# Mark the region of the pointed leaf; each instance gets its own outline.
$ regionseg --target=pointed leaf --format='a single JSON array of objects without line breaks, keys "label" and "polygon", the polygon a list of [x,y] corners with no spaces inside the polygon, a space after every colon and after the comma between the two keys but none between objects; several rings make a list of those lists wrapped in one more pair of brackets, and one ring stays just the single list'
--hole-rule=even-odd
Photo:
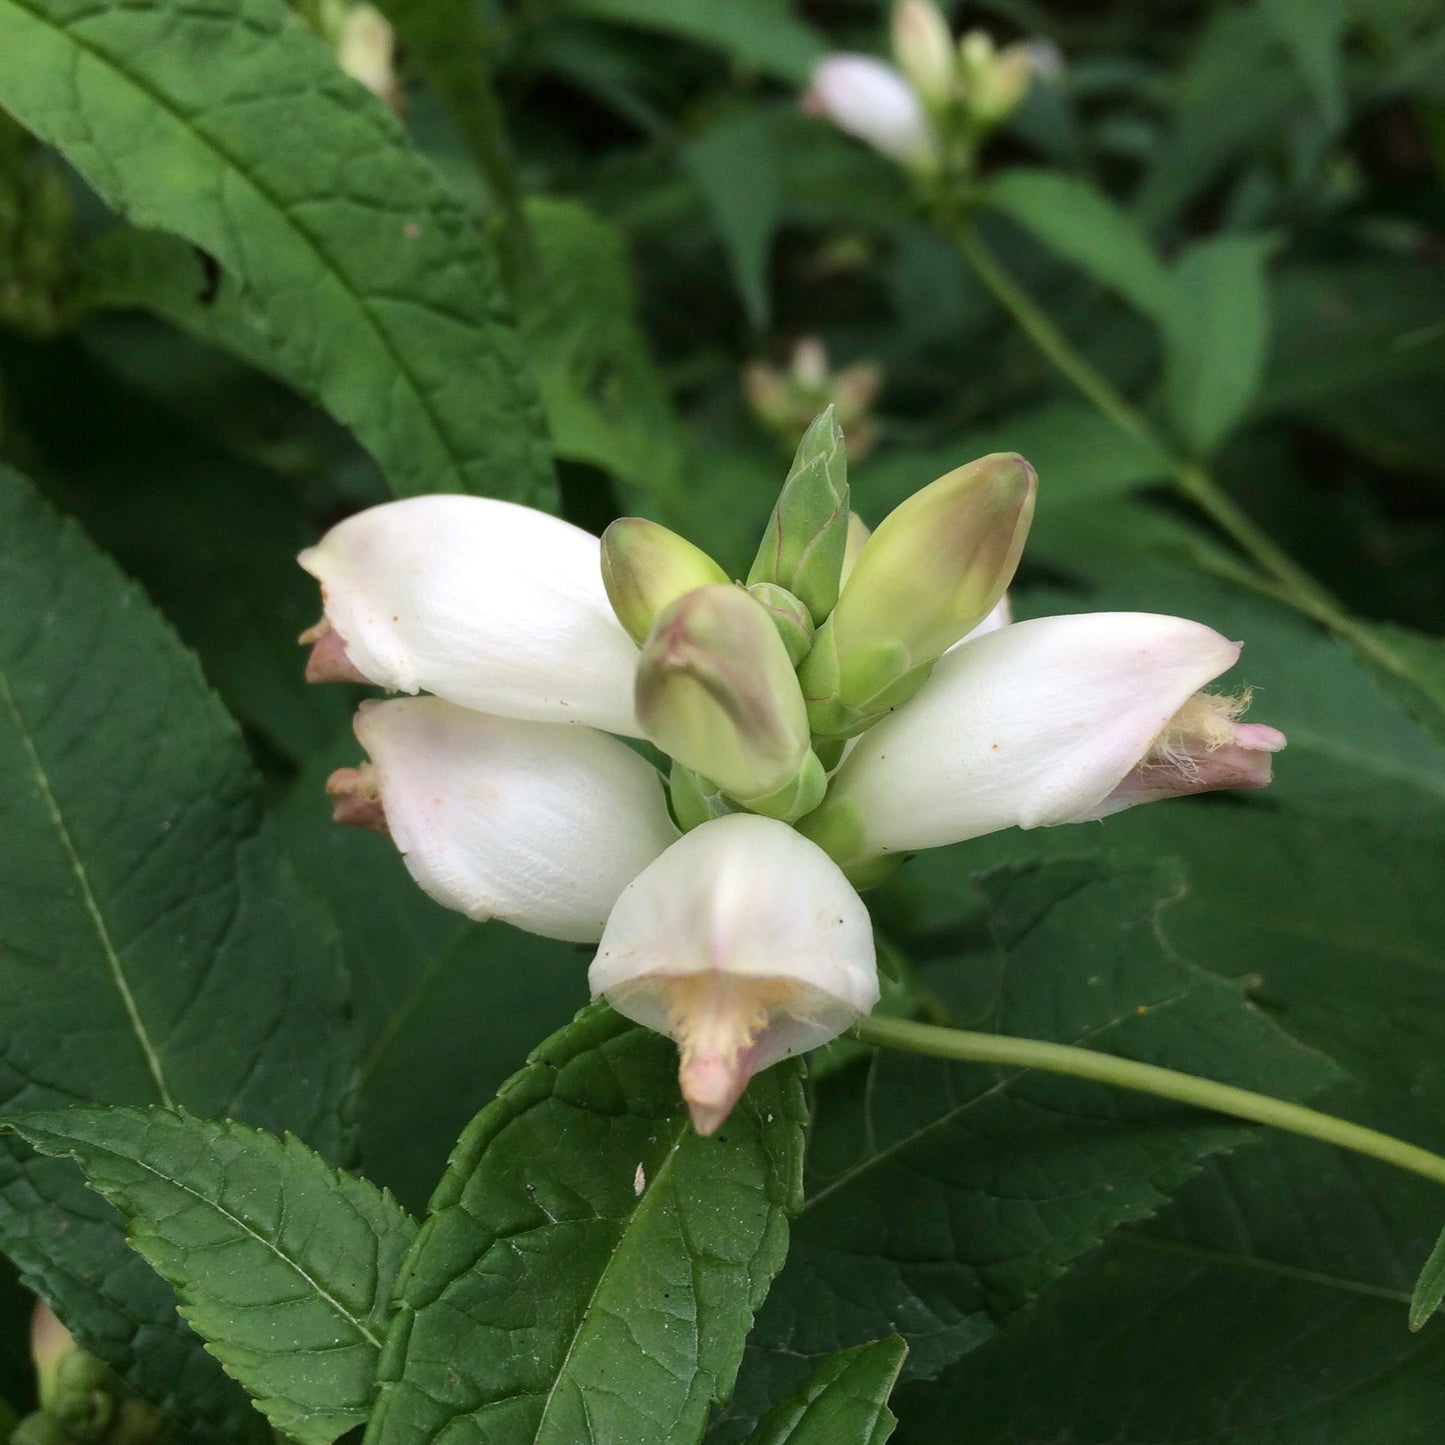
[{"label": "pointed leaf", "polygon": [[204,249],[243,282],[278,371],[348,424],[381,462],[396,492],[471,491],[545,503],[553,486],[538,403],[494,271],[471,220],[406,143],[398,124],[381,103],[340,72],[328,50],[277,0],[148,0],[97,9],[83,0],[0,0],[0,104],[64,155],[112,207],[138,225],[177,233]]},{"label": "pointed leaf", "polygon": [[1193,454],[1208,455],[1243,418],[1259,390],[1264,374],[1270,335],[1270,304],[1264,268],[1278,245],[1273,237],[1224,235],[1197,242],[1182,257],[1173,272],[1179,294],[1178,306],[1166,329],[1165,396],[1174,424]]},{"label": "pointed leaf", "polygon": [[749,1441],[749,1445],[883,1445],[898,1423],[886,1404],[908,1351],[903,1339],[895,1336],[838,1353],[819,1366],[796,1393],[768,1414]]},{"label": "pointed leaf", "polygon": [[338,1171],[290,1135],[284,1139],[231,1122],[210,1122],[167,1108],[77,1108],[9,1117],[4,1124],[46,1155],[77,1159],[89,1185],[118,1207],[130,1225],[130,1243],[178,1290],[184,1314],[230,1374],[242,1383],[277,1429],[302,1445],[325,1445],[369,1415],[377,1360],[388,1317],[393,1284],[417,1227],[392,1198],[365,1180]]},{"label": "pointed leaf", "polygon": [[[347,1142],[342,1109],[353,1067],[335,935],[285,867],[262,817],[258,788],[236,730],[206,688],[193,662],[137,590],[14,474],[0,469],[0,822],[8,858],[0,880],[0,1016],[6,1023],[0,1106],[7,1114],[83,1101],[176,1104],[296,1133],[333,1158]],[[40,1159],[8,1139],[0,1148],[0,1243],[83,1342],[201,1438],[240,1440],[262,1423],[176,1315],[174,1293],[125,1245],[120,1217],[88,1192],[71,1164]]]},{"label": "pointed leaf", "polygon": [[786,1212],[797,1204],[804,1113],[797,1062],[761,1074],[718,1136],[702,1139],[691,1130],[676,1088],[676,1050],[669,1040],[631,1026],[606,1008],[591,1008],[546,1042],[463,1134],[397,1290],[400,1310],[388,1336],[381,1366],[382,1393],[366,1439],[375,1445],[444,1437],[455,1445],[510,1440],[556,1445],[603,1439],[646,1445],[696,1440],[712,1401],[727,1397],[751,1320],[787,1248]]},{"label": "pointed leaf", "polygon": [[986,205],[1007,215],[1051,250],[1121,296],[1127,302],[1160,325],[1173,313],[1177,300],[1176,282],[1140,224],[1089,181],[1054,171],[1022,168],[1006,171],[989,182],[985,190]]},{"label": "pointed leaf", "polygon": [[1445,1298],[1445,1232],[1442,1232],[1421,1272],[1412,1295],[1409,1314],[1409,1324],[1412,1331],[1419,1331],[1438,1309]]}]

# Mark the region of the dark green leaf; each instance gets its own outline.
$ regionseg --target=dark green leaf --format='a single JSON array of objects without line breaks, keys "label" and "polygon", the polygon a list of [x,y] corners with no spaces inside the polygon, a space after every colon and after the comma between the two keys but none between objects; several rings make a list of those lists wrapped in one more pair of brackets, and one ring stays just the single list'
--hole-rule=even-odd
[{"label": "dark green leaf", "polygon": [[129,1241],[178,1292],[184,1314],[228,1372],[242,1383],[277,1429],[302,1445],[325,1445],[369,1416],[376,1367],[395,1277],[416,1234],[416,1225],[390,1197],[368,1182],[335,1169],[290,1135],[284,1139],[230,1122],[214,1123],[166,1108],[79,1108],[9,1117],[4,1123],[44,1154],[78,1161],[89,1185],[118,1207],[130,1225]]},{"label": "dark green leaf", "polygon": [[1442,1233],[1423,1268],[1417,1281],[1410,1303],[1409,1322],[1412,1331],[1419,1331],[1438,1309],[1445,1298],[1445,1232]]},{"label": "dark green leaf", "polygon": [[526,207],[536,269],[523,274],[518,297],[524,338],[545,404],[558,455],[604,468],[641,493],[666,497],[680,482],[681,442],[672,408],[636,320],[636,302],[625,238],[616,227],[575,203],[534,198]]},{"label": "dark green leaf", "polygon": [[1208,455],[1246,414],[1261,384],[1270,337],[1270,306],[1264,267],[1278,244],[1270,237],[1218,236],[1194,244],[1180,259],[1173,273],[1179,300],[1166,326],[1165,393],[1172,421],[1192,453]]},{"label": "dark green leaf", "polygon": [[549,1445],[608,1439],[638,1445],[695,1441],[711,1401],[727,1396],[752,1318],[787,1247],[786,1213],[797,1205],[804,1115],[797,1063],[781,1065],[759,1076],[720,1134],[706,1139],[693,1134],[677,1095],[675,1048],[598,1007],[549,1039],[463,1134],[398,1290],[400,1309],[387,1340],[381,1369],[382,1393],[367,1439],[377,1445],[442,1436],[456,1443],[523,1439]]},{"label": "dark green leaf", "polygon": [[774,129],[769,116],[752,114],[713,127],[685,148],[682,160],[706,198],[725,248],[749,324],[759,332],[769,324],[771,313],[768,270],[773,237],[781,220],[782,203],[772,142]]},{"label": "dark green leaf", "polygon": [[340,73],[328,52],[278,1],[156,0],[97,10],[80,0],[4,0],[0,5],[0,103],[70,160],[107,202],[138,225],[178,233],[211,254],[246,287],[247,315],[260,327],[278,371],[349,425],[380,460],[396,492],[473,491],[546,503],[552,484],[538,405],[487,254],[469,219],[410,148],[386,107]]},{"label": "dark green leaf", "polygon": [[907,1353],[907,1345],[897,1335],[833,1355],[810,1375],[800,1390],[769,1413],[750,1439],[749,1445],[881,1445],[891,1437],[897,1421],[886,1405]]},{"label": "dark green leaf", "polygon": [[[296,1133],[333,1158],[345,1144],[344,1101],[353,1068],[334,933],[285,868],[262,820],[256,785],[236,732],[186,654],[133,586],[11,473],[0,478],[0,813],[9,858],[0,889],[0,1016],[7,1020],[0,1099],[7,1114],[82,1101],[174,1104]],[[70,1164],[38,1160],[13,1143],[0,1152],[0,1242],[85,1344],[123,1372],[139,1391],[212,1438],[244,1439],[254,1417],[176,1316],[172,1292],[125,1246],[120,1218],[88,1192]]]},{"label": "dark green leaf", "polygon": [[989,182],[984,192],[987,205],[1010,216],[1050,249],[1114,291],[1156,323],[1165,326],[1177,307],[1177,285],[1146,233],[1132,217],[1089,181],[1059,172],[1039,169],[1009,170]]},{"label": "dark green leaf", "polygon": [[1344,0],[1263,0],[1261,8],[1265,18],[1288,49],[1330,125],[1338,125],[1345,116],[1343,37],[1349,18]]},{"label": "dark green leaf", "polygon": [[788,8],[762,0],[732,0],[726,5],[697,4],[694,0],[566,0],[565,13],[655,30],[723,51],[740,64],[789,84],[800,85],[806,82],[812,66],[827,48],[822,36],[791,14]]},{"label": "dark green leaf", "polygon": [[[1077,1081],[879,1052],[868,1067],[840,1075],[822,1088],[810,1144],[808,1191],[785,1268],[761,1313],[734,1409],[739,1425],[793,1387],[807,1362],[894,1328],[909,1342],[908,1373],[929,1377],[980,1345],[1006,1320],[1121,1224],[1136,1222],[1157,1211],[1208,1155],[1251,1136],[1239,1126]],[[952,991],[951,1022],[997,1032],[1087,1045],[1293,1098],[1311,1092],[1334,1077],[1321,1056],[1302,1050],[1247,1002],[1241,988],[1179,958],[1160,935],[1166,879],[1158,869],[1114,870],[1091,861],[999,869],[982,884],[993,948],[961,966]]]},{"label": "dark green leaf", "polygon": [[[1405,1328],[1412,1287],[1440,1227],[1439,1186],[1315,1142],[1266,1132],[1255,1146],[1233,1158],[1215,1158],[1142,1235],[1122,1230],[1104,1252],[950,1374],[939,1388],[894,1397],[912,1441],[950,1445],[961,1437],[985,1445],[1061,1437],[1089,1445],[1128,1439],[1164,1445],[1300,1445],[1379,1440],[1395,1445],[1433,1445],[1445,1406],[1445,1332],[1430,1327],[1414,1337]],[[1190,890],[1161,920],[1168,941],[1229,977],[1247,977],[1251,995],[1281,1026],[1338,1060],[1351,1079],[1313,1104],[1436,1150],[1445,1134],[1445,969],[1438,943],[1445,934],[1445,844],[1410,837],[1393,824],[1302,817],[1286,809],[1189,801],[1130,810],[1095,829],[1121,867],[1171,851],[1185,857]],[[1063,829],[997,836],[933,856],[950,879],[1004,855],[1067,850],[1071,834]]]}]

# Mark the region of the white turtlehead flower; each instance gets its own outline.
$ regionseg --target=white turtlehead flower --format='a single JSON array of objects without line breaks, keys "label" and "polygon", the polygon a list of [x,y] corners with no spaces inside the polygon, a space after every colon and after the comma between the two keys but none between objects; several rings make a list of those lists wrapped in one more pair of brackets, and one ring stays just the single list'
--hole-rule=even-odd
[{"label": "white turtlehead flower", "polygon": [[371,760],[368,768],[335,773],[329,789],[339,800],[338,819],[385,827],[418,884],[437,901],[476,920],[499,918],[535,934],[578,942],[596,941],[621,890],[677,838],[657,770],[622,742],[592,729],[499,718],[428,697],[366,703],[358,713],[354,730]]},{"label": "white turtlehead flower", "polygon": [[1094,820],[1137,802],[1224,787],[1260,787],[1270,780],[1270,754],[1284,746],[1284,736],[1271,727],[1236,723],[1240,700],[1201,694],[1199,690],[1234,664],[1240,646],[1197,622],[1153,614],[1097,613],[1028,620],[975,635],[946,654],[915,698],[861,737],[834,779],[822,814],[832,812],[834,827],[844,815],[861,834],[859,856],[868,857],[945,845],[1013,826],[1025,828]]},{"label": "white turtlehead flower", "polygon": [[327,625],[311,675],[321,681],[334,676],[358,677],[397,692],[428,691],[460,705],[505,717],[586,724],[616,733],[638,735],[632,700],[637,648],[616,618],[602,581],[598,538],[553,516],[513,503],[471,496],[429,495],[372,507],[336,525],[298,560],[321,584]]},{"label": "white turtlehead flower", "polygon": [[813,69],[810,88],[801,102],[806,112],[827,118],[845,132],[862,140],[889,158],[910,167],[929,170],[937,161],[937,141],[918,95],[896,68],[880,60],[863,54],[841,53],[825,57]]},{"label": "white turtlehead flower", "polygon": [[672,1037],[679,1044],[681,1089],[699,1133],[711,1133],[723,1122],[754,1073],[783,1058],[827,1043],[874,1006],[880,996],[869,913],[835,862],[786,824],[751,814],[734,814],[704,823],[672,845],[624,890],[613,909],[589,972],[590,989],[626,1016]]}]

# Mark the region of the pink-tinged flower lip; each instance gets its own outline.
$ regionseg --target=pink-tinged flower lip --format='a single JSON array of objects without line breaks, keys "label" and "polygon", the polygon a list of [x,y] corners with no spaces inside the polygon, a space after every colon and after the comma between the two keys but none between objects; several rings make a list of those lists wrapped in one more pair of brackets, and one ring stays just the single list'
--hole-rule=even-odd
[{"label": "pink-tinged flower lip", "polygon": [[298,641],[303,645],[311,645],[305,668],[305,680],[309,683],[341,682],[366,683],[370,681],[349,659],[344,640],[327,619],[323,619],[300,635]]},{"label": "pink-tinged flower lip", "polygon": [[788,825],[759,815],[739,813],[707,821],[680,839],[624,889],[607,923],[588,976],[592,992],[635,1021],[672,1037],[680,1048],[680,1087],[699,1133],[711,1133],[722,1123],[755,1071],[833,1039],[878,1001],[878,984],[872,930],[866,908],[832,859]]}]

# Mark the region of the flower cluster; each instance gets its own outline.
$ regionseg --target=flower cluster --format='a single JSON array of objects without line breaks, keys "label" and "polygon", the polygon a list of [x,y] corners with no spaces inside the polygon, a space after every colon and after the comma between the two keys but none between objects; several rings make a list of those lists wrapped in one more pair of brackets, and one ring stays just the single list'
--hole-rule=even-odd
[{"label": "flower cluster", "polygon": [[[1197,622],[1148,614],[1106,613],[1009,622],[1006,595],[1032,516],[1037,477],[1021,457],[997,453],[956,469],[906,500],[870,534],[850,509],[843,436],[830,408],[806,432],[746,582],[736,584],[708,554],[650,520],[622,518],[600,540],[554,517],[501,501],[434,495],[378,506],[340,523],[300,560],[322,585],[325,619],[308,633],[310,678],[363,680],[406,696],[362,704],[355,729],[370,761],[332,776],[338,818],[389,832],[419,885],[448,907],[556,938],[600,943],[588,977],[594,994],[679,1043],[683,1094],[699,1131],[716,1129],[756,1069],[835,1037],[879,997],[872,932],[857,890],[881,879],[909,853],[1002,829],[1086,821],[1153,798],[1267,783],[1281,733],[1238,721],[1242,700],[1200,691],[1235,662],[1240,647]],[[645,738],[671,760],[666,776],[624,739]]]},{"label": "flower cluster", "polygon": [[865,54],[836,53],[817,63],[803,105],[806,112],[824,117],[925,180],[941,173],[967,177],[981,142],[1019,107],[1035,76],[1052,74],[1058,66],[1057,54],[1040,42],[1019,42],[998,49],[989,33],[975,28],[956,42],[933,0],[900,0],[893,11],[891,39],[895,65]]}]

